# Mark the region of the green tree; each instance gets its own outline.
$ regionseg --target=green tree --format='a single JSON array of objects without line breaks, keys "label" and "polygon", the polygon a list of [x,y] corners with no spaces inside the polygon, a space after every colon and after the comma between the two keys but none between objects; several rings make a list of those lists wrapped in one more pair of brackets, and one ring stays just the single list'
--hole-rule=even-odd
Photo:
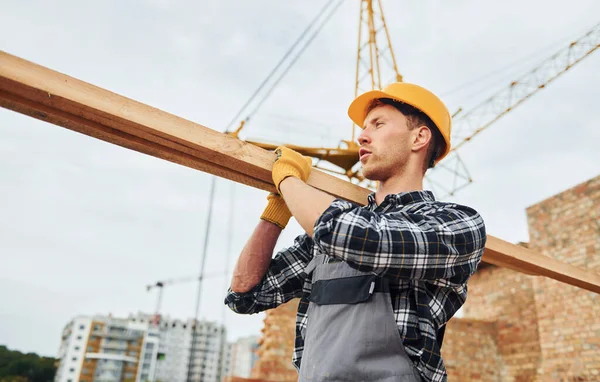
[{"label": "green tree", "polygon": [[18,351],[9,350],[6,346],[0,345],[0,382],[51,382],[54,378],[56,372],[55,359],[48,357],[41,357],[35,353],[22,353]]}]

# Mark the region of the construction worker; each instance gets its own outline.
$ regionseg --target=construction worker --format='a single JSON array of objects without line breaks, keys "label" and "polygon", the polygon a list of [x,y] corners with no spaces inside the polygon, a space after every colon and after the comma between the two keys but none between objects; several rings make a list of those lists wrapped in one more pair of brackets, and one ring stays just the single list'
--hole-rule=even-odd
[{"label": "construction worker", "polygon": [[[274,308],[294,298],[300,298],[297,315],[295,348],[293,362],[299,373],[299,381],[447,381],[447,373],[441,356],[439,331],[466,301],[467,282],[481,260],[486,240],[485,226],[481,217],[472,207],[436,201],[431,191],[423,190],[423,179],[426,171],[445,157],[450,150],[451,119],[446,107],[436,95],[417,85],[399,82],[358,96],[348,108],[349,118],[363,129],[358,139],[363,176],[378,183],[377,191],[369,194],[367,206],[359,206],[315,189],[305,183],[311,171],[311,160],[286,147],[279,147],[272,171],[272,177],[278,193],[270,194],[260,221],[239,257],[225,302],[235,313],[250,314]],[[291,245],[272,256],[278,237],[292,215],[305,231]]]}]

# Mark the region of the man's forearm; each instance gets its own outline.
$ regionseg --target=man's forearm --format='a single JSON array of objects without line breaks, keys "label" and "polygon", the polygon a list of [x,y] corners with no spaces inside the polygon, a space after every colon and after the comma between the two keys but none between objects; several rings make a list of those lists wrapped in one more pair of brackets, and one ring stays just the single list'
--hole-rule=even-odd
[{"label": "man's forearm", "polygon": [[336,198],[326,193],[316,189],[297,178],[293,177],[288,177],[281,182],[280,187],[281,193],[290,211],[295,218],[308,235],[312,237],[315,223],[322,214],[331,204]]},{"label": "man's forearm", "polygon": [[258,284],[266,273],[270,264],[274,249],[282,229],[275,224],[262,220],[260,220],[252,235],[246,244],[239,257],[234,270],[231,285],[231,290],[235,292],[242,293],[249,291]]}]

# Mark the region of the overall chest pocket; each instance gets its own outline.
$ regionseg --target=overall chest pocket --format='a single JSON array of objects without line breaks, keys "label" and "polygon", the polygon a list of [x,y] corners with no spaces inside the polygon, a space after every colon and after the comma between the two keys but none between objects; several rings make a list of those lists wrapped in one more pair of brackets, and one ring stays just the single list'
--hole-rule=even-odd
[{"label": "overall chest pocket", "polygon": [[318,280],[313,283],[311,293],[308,300],[319,305],[346,304],[355,304],[368,301],[372,296],[376,289],[381,289],[381,279],[375,275],[360,275],[340,278]]}]

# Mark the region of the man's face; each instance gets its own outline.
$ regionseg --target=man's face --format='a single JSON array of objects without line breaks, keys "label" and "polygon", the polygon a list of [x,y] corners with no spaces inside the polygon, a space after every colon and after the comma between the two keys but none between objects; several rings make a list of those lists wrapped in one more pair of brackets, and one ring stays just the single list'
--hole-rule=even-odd
[{"label": "man's face", "polygon": [[406,117],[394,107],[389,105],[382,105],[370,111],[365,120],[365,125],[358,139],[360,145],[359,156],[362,166],[363,175],[369,180],[380,181],[385,181],[394,175],[401,174],[411,152],[411,143],[412,135]]}]

